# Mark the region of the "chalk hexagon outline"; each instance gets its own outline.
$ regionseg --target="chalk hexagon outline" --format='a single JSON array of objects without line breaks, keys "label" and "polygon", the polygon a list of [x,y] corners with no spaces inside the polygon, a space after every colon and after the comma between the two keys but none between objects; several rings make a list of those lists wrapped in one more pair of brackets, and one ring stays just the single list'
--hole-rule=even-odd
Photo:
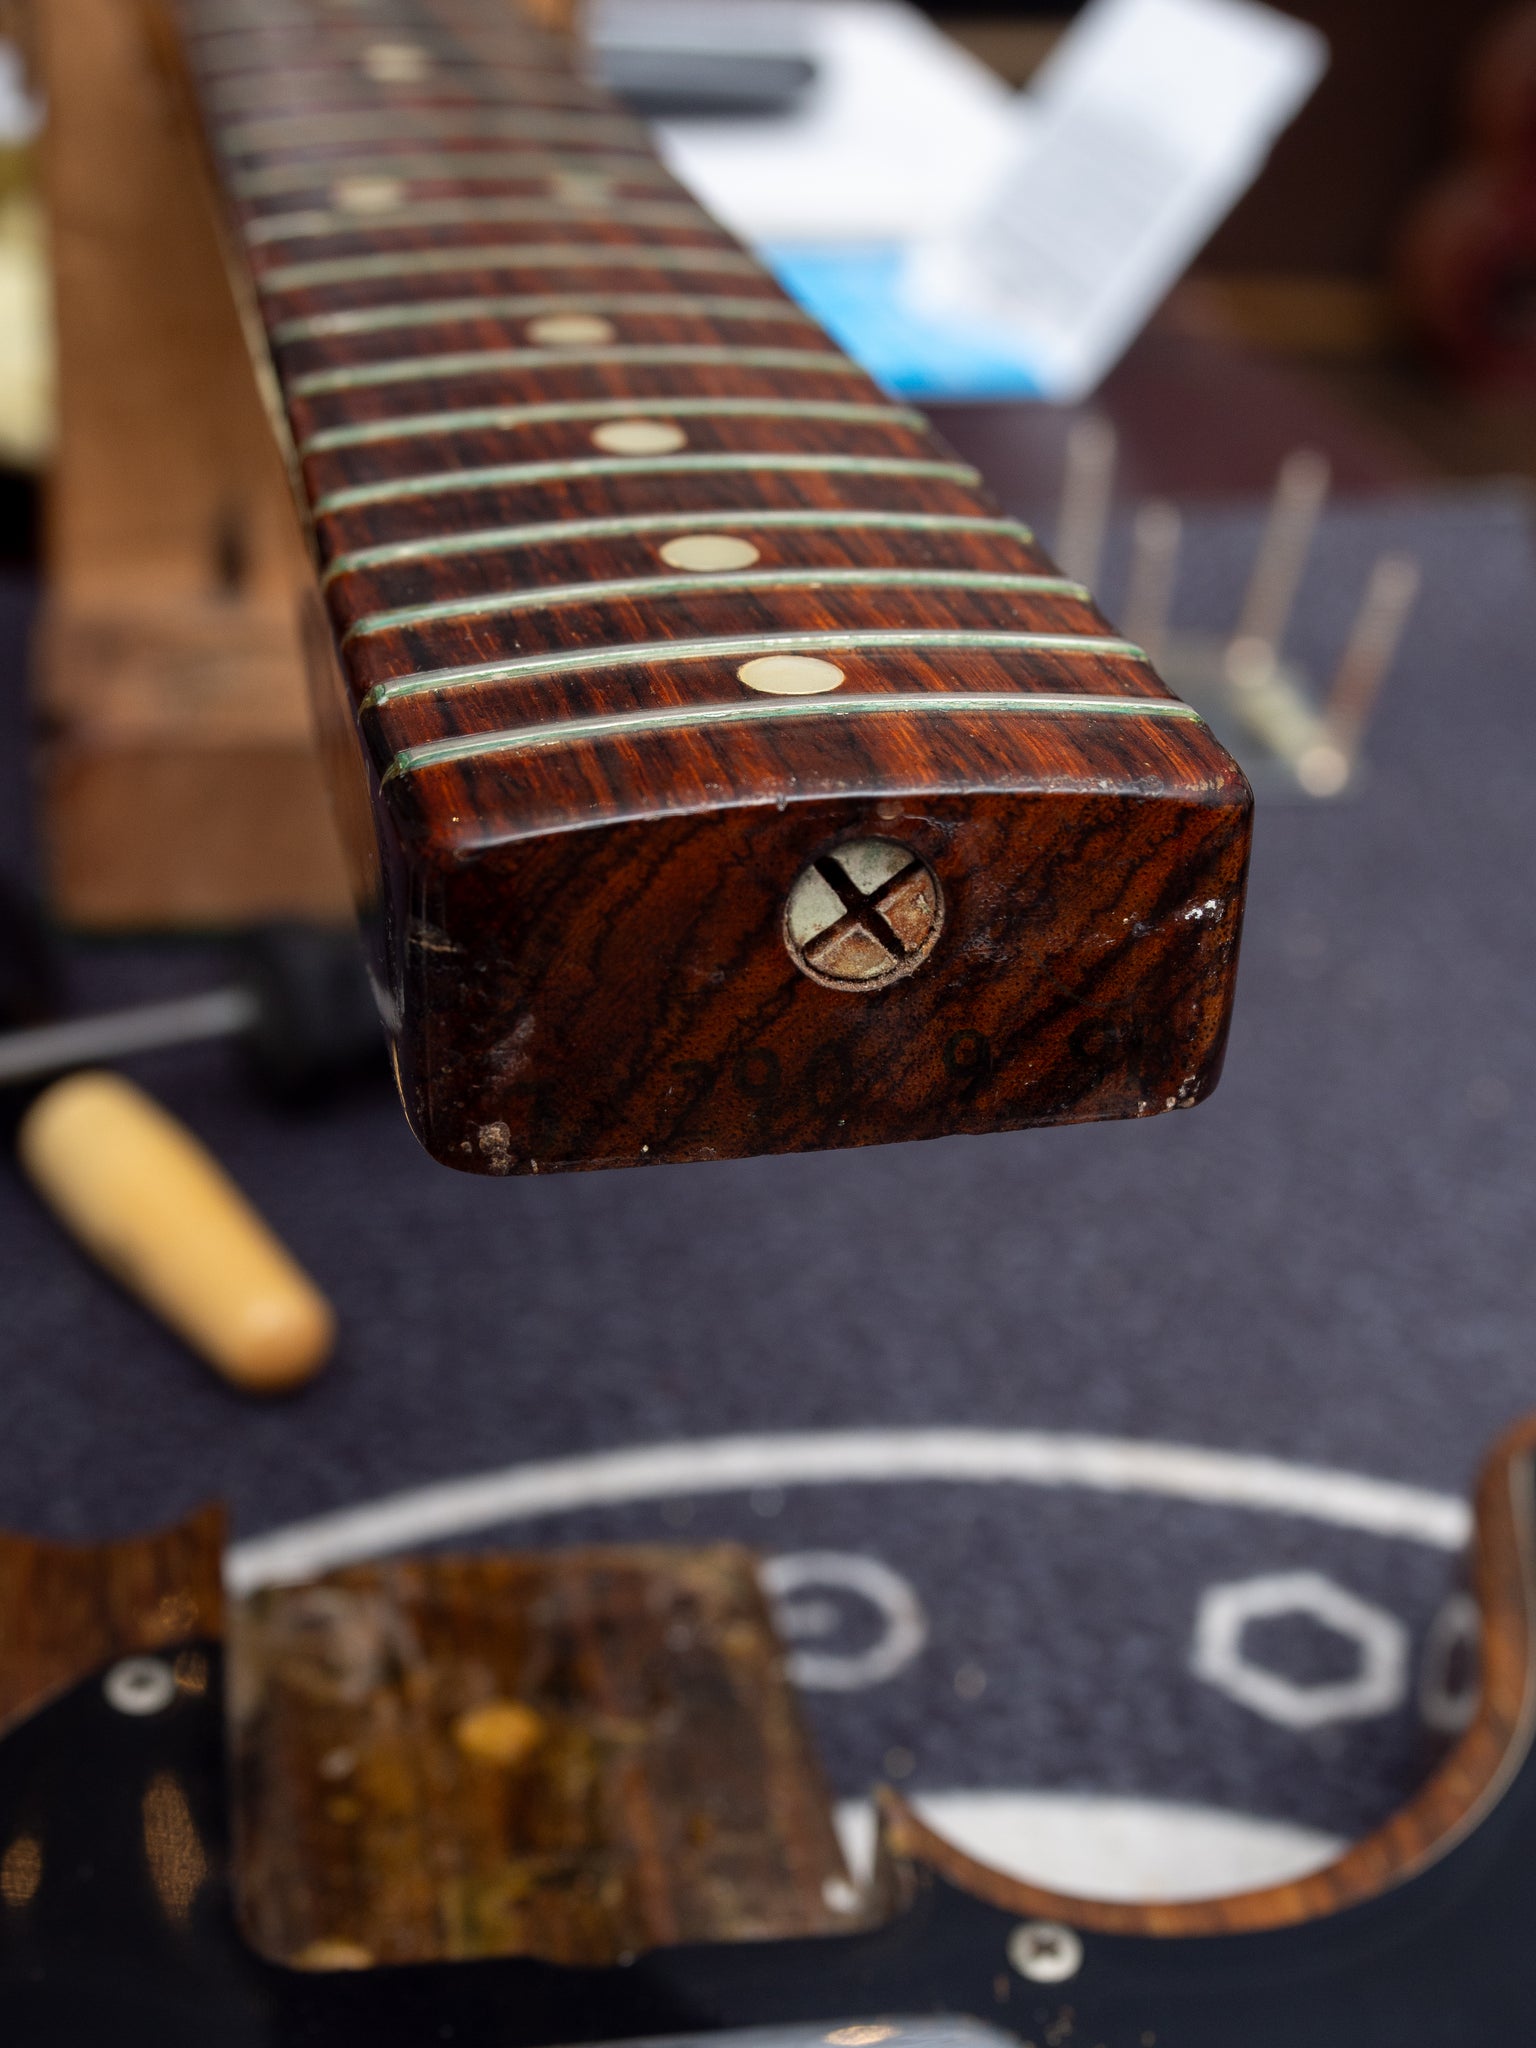
[{"label": "chalk hexagon outline", "polygon": [[[1353,1593],[1318,1571],[1298,1569],[1209,1586],[1202,1594],[1196,1617],[1191,1665],[1194,1675],[1268,1721],[1298,1731],[1315,1730],[1339,1721],[1373,1718],[1396,1710],[1408,1696],[1409,1632],[1397,1616]],[[1355,1675],[1345,1679],[1307,1685],[1247,1659],[1242,1642],[1251,1623],[1294,1614],[1306,1616],[1356,1645],[1359,1661]]]}]

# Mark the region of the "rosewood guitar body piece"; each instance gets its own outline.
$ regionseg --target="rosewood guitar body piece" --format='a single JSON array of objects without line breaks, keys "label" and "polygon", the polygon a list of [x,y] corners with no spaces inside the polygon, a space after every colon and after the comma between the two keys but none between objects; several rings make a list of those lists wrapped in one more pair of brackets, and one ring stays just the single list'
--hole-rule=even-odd
[{"label": "rosewood guitar body piece", "polygon": [[322,594],[308,636],[328,762],[410,1123],[440,1161],[489,1174],[720,1157],[1152,1113],[1197,1102],[1216,1082],[1229,1017],[1248,847],[1250,792],[1223,749],[914,413],[884,396],[659,167],[640,128],[579,77],[562,45],[500,7],[422,0],[355,12],[282,5],[242,11],[186,0],[182,48],[225,202],[231,258],[314,546]]},{"label": "rosewood guitar body piece", "polygon": [[[8,2048],[76,2048],[107,2036],[128,2048],[329,2048],[333,2046],[503,2048],[681,2038],[699,2048],[865,2048],[874,2040],[985,2048],[959,2016],[984,2014],[1006,2042],[1173,2048],[1528,2048],[1536,2005],[1536,1753],[1536,1421],[1498,1446],[1480,1490],[1471,1578],[1483,1618],[1475,1719],[1415,1796],[1380,1828],[1313,1875],[1239,1896],[1182,1903],[1112,1903],[1060,1895],[981,1864],[886,1792],[875,1890],[817,1883],[836,1862],[782,1680],[765,1663],[761,1606],[730,1561],[641,1551],[353,1567],[305,1588],[260,1596],[240,1626],[282,1624],[279,1643],[222,1654],[208,1522],[101,1553],[5,1540],[3,1619],[15,1620],[18,1590],[46,1588],[61,1610],[49,1626],[0,1634],[0,2001]],[[596,1960],[611,1929],[640,1943],[621,1963]],[[524,1591],[555,1595],[542,1647]],[[244,1860],[246,1932],[237,1924],[232,1878]],[[234,1786],[227,1778],[226,1697],[234,1727]],[[151,1649],[102,1674],[92,1659]],[[927,2015],[944,2027],[937,2043],[905,2015]],[[660,1570],[665,1598],[631,1597]],[[841,1907],[847,1931],[813,1931]]]}]

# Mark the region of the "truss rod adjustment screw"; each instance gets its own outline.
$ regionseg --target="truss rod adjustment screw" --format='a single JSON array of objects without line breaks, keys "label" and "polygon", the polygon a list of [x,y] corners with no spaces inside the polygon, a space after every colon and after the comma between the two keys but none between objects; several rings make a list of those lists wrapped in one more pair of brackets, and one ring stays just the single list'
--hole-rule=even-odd
[{"label": "truss rod adjustment screw", "polygon": [[869,991],[910,973],[929,956],[943,924],[943,903],[937,880],[925,862],[909,848],[893,840],[868,838],[845,842],[807,865],[793,886],[786,903],[784,933],[790,956],[800,970],[827,987]]}]

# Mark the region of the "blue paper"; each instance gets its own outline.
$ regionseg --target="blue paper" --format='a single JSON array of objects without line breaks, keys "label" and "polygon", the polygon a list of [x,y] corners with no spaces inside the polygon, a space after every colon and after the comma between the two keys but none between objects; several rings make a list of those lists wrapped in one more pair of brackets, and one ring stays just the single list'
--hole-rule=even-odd
[{"label": "blue paper", "polygon": [[974,320],[949,320],[912,310],[901,297],[900,278],[906,250],[899,244],[833,245],[770,243],[757,251],[787,291],[825,326],[840,346],[892,394],[933,399],[1012,399],[1041,397],[1041,385],[1024,359],[1022,345],[1008,334]]}]

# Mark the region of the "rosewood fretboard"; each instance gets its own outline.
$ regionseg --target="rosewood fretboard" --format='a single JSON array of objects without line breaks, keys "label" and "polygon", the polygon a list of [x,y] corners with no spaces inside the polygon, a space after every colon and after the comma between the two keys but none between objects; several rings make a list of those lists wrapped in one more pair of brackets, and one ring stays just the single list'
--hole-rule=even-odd
[{"label": "rosewood fretboard", "polygon": [[583,80],[562,42],[484,0],[187,2],[183,46],[229,219],[232,259],[312,532],[325,610],[312,638],[333,775],[371,928],[408,1116],[439,1159],[489,1173],[705,1157],[1148,1112],[1193,1102],[1214,1083],[1227,1021],[1247,850],[1247,786],[1209,734],[909,408],[889,400],[659,166],[639,125]]}]

